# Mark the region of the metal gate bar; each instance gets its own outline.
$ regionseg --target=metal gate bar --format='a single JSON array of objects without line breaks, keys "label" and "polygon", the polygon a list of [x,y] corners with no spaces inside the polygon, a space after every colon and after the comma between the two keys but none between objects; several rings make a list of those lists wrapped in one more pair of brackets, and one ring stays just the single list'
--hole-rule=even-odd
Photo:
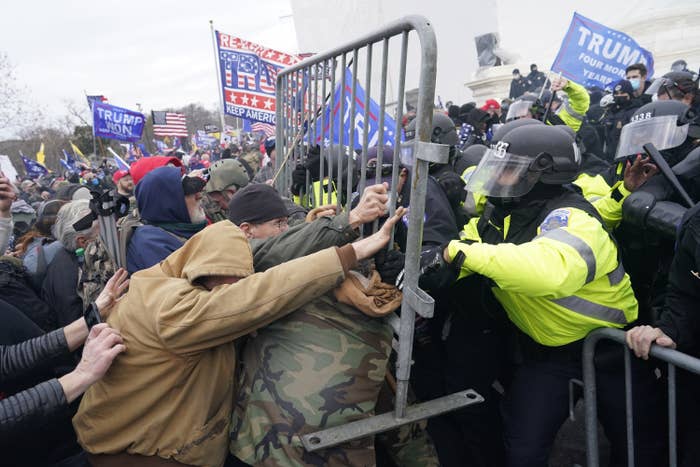
[{"label": "metal gate bar", "polygon": [[[583,350],[583,366],[584,394],[586,421],[586,447],[588,463],[588,467],[600,467],[597,432],[597,403],[596,380],[594,357],[597,343],[602,340],[612,340],[626,347],[625,332],[616,329],[604,328],[591,332],[585,340]],[[696,374],[700,374],[700,359],[688,355],[668,348],[652,345],[648,355],[668,363],[668,378],[669,466],[677,467],[676,388],[676,366]],[[633,414],[630,351],[626,348],[625,355],[625,380],[628,465],[634,466]]]},{"label": "metal gate bar", "polygon": [[[419,70],[419,91],[416,120],[416,137],[413,143],[414,162],[410,172],[410,202],[401,311],[398,327],[398,347],[396,367],[397,385],[394,412],[376,416],[302,437],[306,449],[314,450],[386,430],[483,401],[474,391],[463,391],[406,409],[411,365],[415,316],[433,317],[434,299],[418,287],[419,267],[429,162],[447,163],[448,147],[430,142],[435,91],[437,50],[435,35],[429,20],[419,16],[410,16],[393,22],[378,30],[344,45],[306,59],[279,72],[277,78],[276,105],[276,133],[277,149],[275,185],[283,195],[291,194],[292,170],[303,161],[310,147],[320,140],[319,183],[311,180],[307,170],[306,187],[298,187],[301,203],[313,207],[331,202],[331,192],[336,193],[336,207],[348,209],[357,182],[357,192],[361,194],[367,183],[367,155],[370,144],[368,128],[372,89],[374,47],[382,45],[379,95],[378,160],[374,175],[378,180],[381,176],[386,133],[384,129],[389,71],[389,52],[392,37],[400,41],[400,63],[398,67],[396,128],[386,130],[394,133],[392,173],[392,187],[396,187],[399,175],[401,121],[406,81],[409,35],[413,31],[420,42],[420,57]],[[345,173],[339,160],[331,164],[332,157],[325,159],[330,150],[325,144],[327,122],[330,141],[347,142],[348,150]],[[355,124],[349,124],[349,132],[333,124],[335,109],[339,107],[341,125],[347,111],[354,120],[356,105],[365,107],[356,114],[364,120],[364,133],[355,135]],[[364,67],[364,101],[357,101],[361,59]],[[390,215],[395,212],[397,194],[392,189],[389,204]],[[326,171],[329,175],[325,201],[323,196]],[[351,68],[352,82],[346,82],[347,68]],[[336,86],[340,87],[340,102],[336,102]],[[322,79],[320,96],[318,96],[318,79]],[[346,88],[350,91],[350,102],[346,102]],[[330,88],[325,83],[330,73]],[[360,165],[358,172],[354,171],[356,162]]]}]

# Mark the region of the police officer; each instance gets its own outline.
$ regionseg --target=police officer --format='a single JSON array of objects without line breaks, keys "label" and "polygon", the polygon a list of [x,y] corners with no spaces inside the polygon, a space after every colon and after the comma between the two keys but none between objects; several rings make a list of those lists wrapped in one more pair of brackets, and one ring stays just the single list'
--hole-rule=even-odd
[{"label": "police officer", "polygon": [[636,109],[641,107],[641,101],[633,98],[634,90],[631,83],[627,80],[619,80],[613,88],[614,104],[608,107],[606,117],[603,124],[605,129],[605,143],[606,141],[605,155],[607,160],[612,161],[615,155],[622,127],[629,122]]},{"label": "police officer", "polygon": [[[623,328],[637,319],[637,304],[628,277],[619,261],[616,245],[605,229],[598,213],[582,196],[566,187],[578,174],[580,154],[570,133],[559,127],[530,125],[509,131],[495,148],[489,150],[467,184],[467,189],[487,195],[489,202],[482,216],[472,219],[461,234],[462,240],[453,240],[445,249],[439,248],[440,256],[449,266],[435,262],[423,268],[423,283],[440,285],[452,274],[461,277],[481,275],[487,283],[495,300],[494,310],[501,306],[512,325],[523,356],[523,363],[517,367],[503,406],[507,466],[545,466],[556,434],[568,413],[568,387],[570,378],[581,378],[581,353],[583,340],[590,331],[602,327]],[[625,454],[624,395],[618,370],[598,375],[602,420],[612,444],[615,461],[623,461]],[[649,419],[635,421],[637,462],[646,465],[658,465],[659,441],[650,436]]]},{"label": "police officer", "polygon": [[[653,326],[638,326],[627,332],[627,343],[638,357],[648,359],[651,344],[676,349],[696,357],[700,357],[700,315],[698,311],[700,299],[700,203],[686,213],[677,237],[677,247],[670,270],[668,289],[664,306],[658,319]],[[679,451],[680,465],[686,467],[700,465],[700,447],[697,442],[700,437],[700,401],[697,396],[700,391],[700,376],[679,370],[678,376],[679,424]]]}]

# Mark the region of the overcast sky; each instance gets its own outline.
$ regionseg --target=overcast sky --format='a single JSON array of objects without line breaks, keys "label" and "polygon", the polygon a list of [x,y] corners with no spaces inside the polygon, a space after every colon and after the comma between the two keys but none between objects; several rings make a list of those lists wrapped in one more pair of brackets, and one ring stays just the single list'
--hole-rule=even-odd
[{"label": "overcast sky", "polygon": [[197,102],[211,108],[217,103],[218,95],[209,20],[213,20],[216,29],[289,53],[298,53],[289,0],[228,1],[220,0],[173,1],[155,0],[105,0],[98,2],[86,0],[46,1],[41,2],[21,0],[3,3],[0,33],[0,50],[8,54],[19,82],[27,87],[33,100],[50,116],[62,115],[66,99],[86,106],[84,93],[105,95],[112,104],[134,109],[139,102],[145,112]]}]

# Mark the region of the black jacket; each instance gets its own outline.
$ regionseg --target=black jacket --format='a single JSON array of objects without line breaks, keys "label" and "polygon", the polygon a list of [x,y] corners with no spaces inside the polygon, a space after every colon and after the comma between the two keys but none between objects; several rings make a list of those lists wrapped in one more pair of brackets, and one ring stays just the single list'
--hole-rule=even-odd
[{"label": "black jacket", "polygon": [[512,79],[510,88],[509,97],[511,99],[516,99],[518,98],[528,91],[529,87],[529,82],[524,78],[522,77],[518,79]]},{"label": "black jacket", "polygon": [[42,286],[41,295],[42,300],[50,305],[55,314],[54,321],[57,327],[63,327],[81,317],[83,313],[83,303],[77,291],[79,282],[79,276],[80,264],[76,255],[64,249],[60,249],[49,266]]},{"label": "black jacket", "polygon": [[679,350],[698,355],[700,336],[700,312],[697,307],[700,302],[700,205],[689,211],[679,235],[676,250],[670,271],[665,306],[656,324],[659,328],[676,342]]},{"label": "black jacket", "polygon": [[[0,439],[7,439],[37,427],[47,423],[48,419],[62,413],[67,407],[67,401],[63,390],[57,379],[51,379],[0,401]],[[68,353],[68,347],[63,329],[59,329],[48,334],[12,346],[0,346],[0,381],[5,382],[20,377],[54,358]]]}]

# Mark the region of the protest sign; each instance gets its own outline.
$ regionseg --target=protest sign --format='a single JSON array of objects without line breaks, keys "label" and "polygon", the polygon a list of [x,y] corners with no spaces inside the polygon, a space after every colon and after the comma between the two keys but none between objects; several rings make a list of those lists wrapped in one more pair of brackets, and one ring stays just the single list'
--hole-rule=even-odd
[{"label": "protest sign", "polygon": [[11,160],[9,156],[5,155],[0,155],[0,170],[10,181],[14,182],[17,178],[18,173]]}]

